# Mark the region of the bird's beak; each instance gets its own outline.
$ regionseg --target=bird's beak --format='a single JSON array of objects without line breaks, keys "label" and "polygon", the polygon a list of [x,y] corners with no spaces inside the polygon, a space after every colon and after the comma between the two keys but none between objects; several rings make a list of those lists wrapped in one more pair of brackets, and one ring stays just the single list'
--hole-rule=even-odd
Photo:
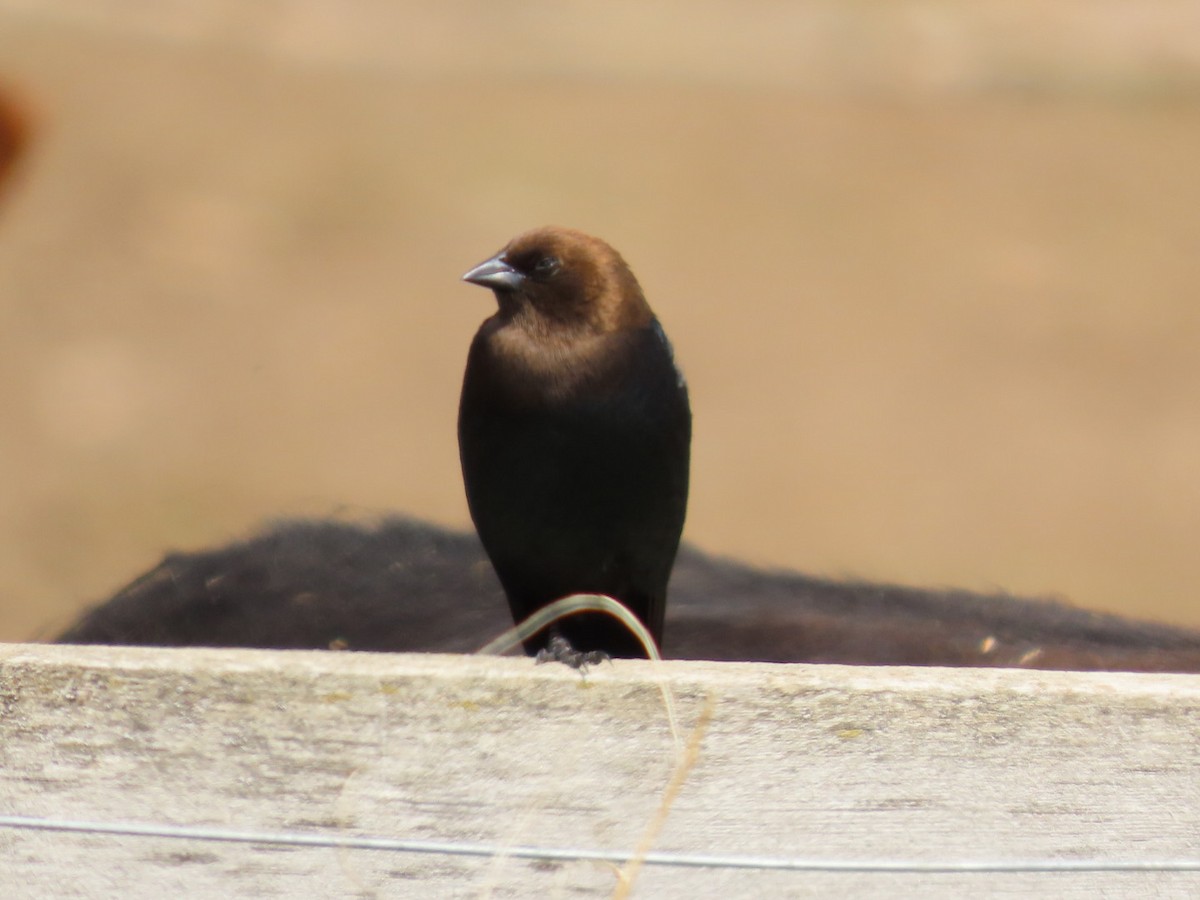
[{"label": "bird's beak", "polygon": [[497,290],[511,291],[517,289],[524,280],[524,276],[513,268],[503,259],[501,254],[482,263],[471,269],[462,276],[463,281]]}]

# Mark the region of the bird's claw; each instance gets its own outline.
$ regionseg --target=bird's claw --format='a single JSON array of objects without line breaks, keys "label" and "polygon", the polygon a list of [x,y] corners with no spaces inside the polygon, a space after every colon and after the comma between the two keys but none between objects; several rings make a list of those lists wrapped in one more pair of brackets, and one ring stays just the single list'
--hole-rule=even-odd
[{"label": "bird's claw", "polygon": [[539,650],[536,656],[536,663],[558,662],[566,665],[584,675],[589,666],[594,666],[607,661],[612,662],[609,654],[602,650],[581,651],[575,650],[568,641],[560,635],[553,635],[545,648]]}]

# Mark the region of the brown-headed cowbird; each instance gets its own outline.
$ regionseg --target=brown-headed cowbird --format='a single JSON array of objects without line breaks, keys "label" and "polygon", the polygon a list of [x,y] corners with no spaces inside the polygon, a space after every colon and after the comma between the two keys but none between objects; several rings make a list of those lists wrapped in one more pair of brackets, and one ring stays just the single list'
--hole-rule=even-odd
[{"label": "brown-headed cowbird", "polygon": [[[674,362],[672,349],[626,261],[605,242],[569,228],[545,227],[517,236],[501,252],[465,273],[463,280],[492,289],[500,309],[481,325],[470,348],[461,397],[458,431],[465,489],[472,518],[518,622],[557,599],[575,593],[601,593],[623,601],[661,645],[668,582],[684,522],[688,489],[691,417],[686,386]],[[603,654],[620,657],[646,656],[644,650],[622,624],[604,614],[584,613],[562,619],[525,642],[527,652],[577,665]]]}]

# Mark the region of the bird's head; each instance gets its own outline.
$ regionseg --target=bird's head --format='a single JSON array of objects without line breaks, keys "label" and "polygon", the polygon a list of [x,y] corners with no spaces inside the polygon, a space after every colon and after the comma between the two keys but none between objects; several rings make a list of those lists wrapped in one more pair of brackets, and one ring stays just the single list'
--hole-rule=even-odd
[{"label": "bird's head", "polygon": [[463,274],[462,280],[492,289],[497,299],[501,316],[524,327],[566,329],[604,333],[645,326],[654,318],[635,276],[620,255],[604,241],[573,229],[545,226],[525,233],[511,240],[499,253]]}]

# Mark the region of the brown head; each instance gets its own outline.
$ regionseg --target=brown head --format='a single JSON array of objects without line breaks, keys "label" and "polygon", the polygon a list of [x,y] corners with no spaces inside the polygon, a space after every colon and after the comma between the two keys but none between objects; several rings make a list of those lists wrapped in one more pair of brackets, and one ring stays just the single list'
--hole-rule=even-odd
[{"label": "brown head", "polygon": [[552,226],[532,230],[513,239],[497,254],[464,274],[463,280],[492,289],[500,306],[500,317],[532,332],[568,330],[577,333],[604,334],[648,325],[654,318],[635,276],[620,255],[604,241],[576,230]]}]

